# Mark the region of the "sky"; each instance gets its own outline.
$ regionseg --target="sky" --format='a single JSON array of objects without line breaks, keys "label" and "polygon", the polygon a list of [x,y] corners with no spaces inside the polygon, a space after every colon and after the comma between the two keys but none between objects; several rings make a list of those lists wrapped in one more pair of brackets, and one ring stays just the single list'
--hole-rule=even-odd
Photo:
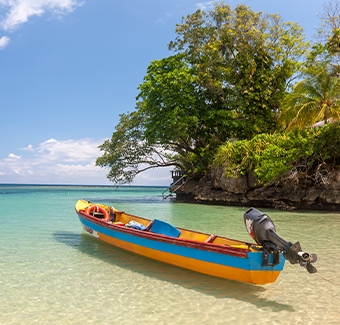
[{"label": "sky", "polygon": [[[98,146],[112,136],[120,114],[135,110],[138,84],[142,84],[149,62],[173,55],[166,45],[175,38],[175,25],[181,23],[182,17],[195,12],[198,8],[209,10],[213,3],[186,0],[0,0],[0,183],[23,184],[52,184],[113,185],[106,177],[108,170],[95,166],[95,159],[101,155]],[[319,24],[318,13],[322,13],[325,1],[309,0],[253,0],[239,1],[223,1],[233,7],[243,2],[256,12],[279,13],[284,21],[298,22],[304,29],[307,39],[311,40]],[[154,170],[139,174],[132,185],[156,186],[166,186],[171,184],[171,168]]]}]

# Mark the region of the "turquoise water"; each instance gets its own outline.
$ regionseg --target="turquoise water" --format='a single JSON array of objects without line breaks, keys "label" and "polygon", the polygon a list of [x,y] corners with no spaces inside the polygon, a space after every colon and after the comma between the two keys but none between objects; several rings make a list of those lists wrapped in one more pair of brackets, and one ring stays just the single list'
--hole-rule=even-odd
[{"label": "turquoise water", "polygon": [[132,254],[98,241],[83,231],[73,207],[79,198],[109,205],[132,214],[148,218],[158,218],[177,226],[248,241],[251,240],[243,224],[243,214],[248,207],[232,207],[212,206],[178,203],[162,199],[162,188],[117,188],[53,187],[30,187],[0,186],[0,220],[1,224],[0,247],[0,324],[214,324],[339,324],[340,286],[340,250],[337,245],[340,226],[340,214],[320,212],[288,212],[263,209],[273,220],[280,235],[291,242],[299,240],[304,251],[318,254],[317,274],[311,275],[299,266],[287,264],[275,284],[256,286],[219,279],[175,267]]}]

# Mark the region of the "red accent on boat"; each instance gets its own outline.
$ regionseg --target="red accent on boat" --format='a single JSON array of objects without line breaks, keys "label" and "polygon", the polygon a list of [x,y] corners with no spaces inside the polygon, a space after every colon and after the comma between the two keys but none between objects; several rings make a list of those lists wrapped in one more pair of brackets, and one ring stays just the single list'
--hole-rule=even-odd
[{"label": "red accent on boat", "polygon": [[[127,227],[123,227],[118,225],[112,224],[105,222],[101,219],[96,218],[79,210],[78,212],[76,209],[77,214],[81,217],[91,222],[99,225],[119,232],[123,232],[131,235],[156,241],[182,246],[189,247],[197,249],[209,251],[235,256],[243,258],[247,258],[248,254],[251,250],[248,248],[243,248],[228,246],[220,245],[218,244],[201,242],[193,240],[178,238],[171,237],[146,231],[139,230]],[[182,228],[176,228],[180,230]],[[243,244],[243,242],[239,242]]]}]

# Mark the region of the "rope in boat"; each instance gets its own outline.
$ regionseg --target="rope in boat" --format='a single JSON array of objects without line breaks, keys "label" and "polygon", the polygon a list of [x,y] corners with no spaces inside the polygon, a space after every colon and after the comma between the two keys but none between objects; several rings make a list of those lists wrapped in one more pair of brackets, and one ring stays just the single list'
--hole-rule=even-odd
[{"label": "rope in boat", "polygon": [[316,275],[326,281],[338,286],[340,286],[340,284],[332,281],[333,280],[326,279],[326,278],[322,276],[317,273],[316,274]]}]

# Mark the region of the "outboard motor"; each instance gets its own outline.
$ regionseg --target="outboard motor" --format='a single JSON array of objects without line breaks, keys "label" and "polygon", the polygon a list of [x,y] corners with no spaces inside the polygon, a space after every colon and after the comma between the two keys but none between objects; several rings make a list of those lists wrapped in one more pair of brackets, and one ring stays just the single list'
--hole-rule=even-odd
[{"label": "outboard motor", "polygon": [[[262,266],[267,265],[275,265],[278,264],[279,252],[282,251],[285,258],[292,264],[299,263],[301,266],[306,268],[309,273],[316,273],[317,271],[315,267],[311,263],[317,262],[317,255],[304,252],[302,250],[299,242],[293,243],[286,241],[276,233],[276,229],[274,224],[268,216],[255,208],[251,208],[244,213],[244,220],[247,230],[250,235],[259,245],[263,246],[263,261]],[[269,252],[274,252],[274,260],[272,264],[270,264],[268,258]]]}]

